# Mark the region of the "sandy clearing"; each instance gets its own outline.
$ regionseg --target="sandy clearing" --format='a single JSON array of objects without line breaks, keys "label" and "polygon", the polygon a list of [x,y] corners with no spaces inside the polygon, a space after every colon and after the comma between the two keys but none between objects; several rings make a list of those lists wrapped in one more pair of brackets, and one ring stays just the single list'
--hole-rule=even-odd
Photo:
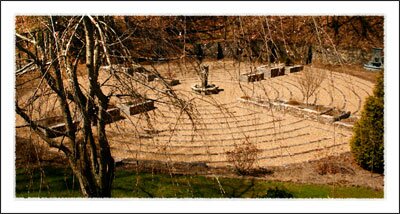
[{"label": "sandy clearing", "polygon": [[[107,126],[108,137],[115,159],[132,158],[136,159],[182,161],[186,162],[199,161],[218,166],[230,165],[226,158],[226,152],[233,150],[235,146],[246,140],[256,145],[261,151],[258,162],[259,166],[280,166],[323,158],[330,155],[341,154],[350,150],[348,142],[352,135],[350,131],[336,128],[313,121],[309,121],[276,111],[237,102],[237,98],[245,95],[263,99],[303,100],[296,78],[299,74],[290,74],[253,83],[246,83],[238,82],[239,73],[249,72],[249,64],[244,63],[238,64],[231,61],[207,62],[210,66],[210,73],[209,82],[217,85],[224,90],[215,95],[204,96],[195,94],[190,91],[190,86],[199,82],[194,66],[188,62],[186,67],[166,64],[156,65],[155,68],[164,74],[171,68],[182,84],[172,87],[179,96],[192,101],[195,112],[195,127],[187,115],[181,113],[179,108],[172,107],[166,102],[170,102],[161,91],[166,88],[156,82],[151,82],[148,86],[156,88],[157,92],[134,81],[129,81],[130,85],[148,97],[156,100],[156,109],[145,114],[130,116],[125,115],[125,119],[111,124]],[[318,93],[309,99],[317,104],[341,108],[359,115],[366,96],[372,93],[373,84],[365,80],[341,73],[326,71],[330,74],[323,83]],[[57,102],[54,96],[42,97],[34,115],[40,119],[46,110],[57,114]],[[111,80],[105,88],[105,93],[115,90],[113,86],[115,80]],[[34,92],[30,92],[18,97],[21,102],[28,99]],[[30,133],[18,128],[17,135],[26,137]],[[20,117],[16,117],[16,125],[24,124]],[[98,81],[104,81],[108,76],[102,73]],[[88,84],[86,79],[81,76],[80,81],[82,85]],[[148,134],[145,130],[157,130],[157,134]],[[113,105],[121,101],[117,99],[111,99]]]}]

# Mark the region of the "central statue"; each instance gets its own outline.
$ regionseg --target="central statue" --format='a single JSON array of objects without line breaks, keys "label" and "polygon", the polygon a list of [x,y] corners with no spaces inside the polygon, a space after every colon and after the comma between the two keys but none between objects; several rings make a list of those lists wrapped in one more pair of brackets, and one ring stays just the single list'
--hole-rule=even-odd
[{"label": "central statue", "polygon": [[201,65],[200,70],[201,68],[200,73],[201,85],[202,88],[206,88],[208,84],[208,78],[209,66],[207,65]]},{"label": "central statue", "polygon": [[201,66],[200,64],[200,79],[201,83],[200,85],[196,84],[191,87],[194,92],[201,94],[209,95],[210,94],[216,94],[223,89],[219,89],[218,86],[213,85],[215,84],[208,84],[209,66],[207,65],[202,64]]}]

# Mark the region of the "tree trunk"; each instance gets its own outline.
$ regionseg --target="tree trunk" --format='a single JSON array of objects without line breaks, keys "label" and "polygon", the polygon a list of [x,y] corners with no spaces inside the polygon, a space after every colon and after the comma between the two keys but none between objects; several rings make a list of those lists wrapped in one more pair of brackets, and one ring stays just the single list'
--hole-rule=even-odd
[{"label": "tree trunk", "polygon": [[[95,34],[95,27],[89,17],[84,17],[84,23],[86,50],[86,70],[89,77],[89,96],[86,103],[81,103],[80,108],[84,125],[83,130],[84,138],[81,142],[77,142],[79,155],[76,156],[77,160],[70,160],[70,165],[79,182],[82,194],[86,197],[111,197],[112,182],[114,177],[114,160],[111,155],[109,144],[106,135],[105,128],[106,112],[108,104],[108,99],[103,93],[98,83],[98,67],[95,58],[95,45],[100,33]],[[97,126],[97,141],[95,138],[92,128],[93,123]],[[95,103],[97,100],[98,104]]]}]

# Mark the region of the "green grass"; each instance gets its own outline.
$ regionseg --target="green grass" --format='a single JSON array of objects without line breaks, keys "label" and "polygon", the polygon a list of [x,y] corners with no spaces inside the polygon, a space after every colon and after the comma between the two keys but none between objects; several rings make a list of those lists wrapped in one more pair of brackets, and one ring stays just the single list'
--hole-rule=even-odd
[{"label": "green grass", "polygon": [[[328,185],[302,184],[286,182],[275,182],[250,179],[228,178],[219,178],[199,176],[181,175],[170,176],[165,174],[137,173],[133,171],[118,169],[116,175],[113,186],[112,196],[118,198],[265,198],[268,189],[271,197],[277,197],[284,195],[296,198],[383,198],[383,191],[379,191],[363,187],[349,187]],[[46,168],[43,177],[38,169],[31,175],[27,175],[23,169],[18,169],[16,173],[16,197],[81,197],[77,180],[73,178],[71,171],[67,169],[57,168]]]}]

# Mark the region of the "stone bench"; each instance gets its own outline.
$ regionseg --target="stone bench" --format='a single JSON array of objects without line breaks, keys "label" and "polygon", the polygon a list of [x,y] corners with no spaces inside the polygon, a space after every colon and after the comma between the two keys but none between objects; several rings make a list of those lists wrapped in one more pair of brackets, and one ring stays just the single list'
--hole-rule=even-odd
[{"label": "stone bench", "polygon": [[260,81],[264,79],[264,73],[260,72],[256,72],[258,73],[247,73],[240,75],[239,80],[239,81],[244,82],[251,82]]},{"label": "stone bench", "polygon": [[110,72],[111,71],[126,72],[130,69],[129,68],[121,64],[113,64],[110,66],[108,65],[104,66],[100,66],[99,70],[102,71]]},{"label": "stone bench", "polygon": [[257,73],[262,73],[264,74],[264,78],[270,77],[271,76],[270,67],[267,65],[263,65],[256,68],[256,70]]},{"label": "stone bench", "polygon": [[132,72],[130,75],[136,79],[141,81],[148,82],[154,81],[156,77],[157,76],[149,72],[139,73],[141,72]]},{"label": "stone bench", "polygon": [[258,73],[262,73],[264,74],[264,78],[271,78],[279,76],[281,76],[285,75],[285,67],[275,67],[271,68],[267,65],[263,65],[256,68],[257,72]]},{"label": "stone bench", "polygon": [[157,76],[146,69],[142,66],[138,65],[133,65],[132,67],[128,68],[125,70],[124,71],[128,74],[139,80],[143,81],[148,82],[154,81],[156,77]]},{"label": "stone bench", "polygon": [[[64,117],[62,116],[54,116],[56,117],[51,117],[42,119],[35,121],[39,126],[41,126],[49,128],[51,130],[47,130],[43,128],[39,127],[40,130],[43,131],[48,138],[53,138],[61,136],[65,133],[66,129],[66,125],[64,121]],[[79,121],[74,121],[73,123],[75,127],[79,124]]]},{"label": "stone bench", "polygon": [[138,100],[128,101],[130,102],[121,103],[117,105],[125,114],[129,115],[133,115],[149,111],[155,109],[153,100],[137,99]]},{"label": "stone bench", "polygon": [[156,77],[157,76],[146,69],[142,66],[138,65],[132,65],[131,67],[127,67],[121,64],[114,64],[110,66],[101,66],[100,69],[102,71],[108,71],[108,72],[112,70],[115,71],[126,73],[141,81],[149,82],[154,81],[154,80]]},{"label": "stone bench", "polygon": [[164,83],[170,86],[174,86],[180,84],[180,81],[177,79],[165,79],[157,78],[156,80],[162,83]]},{"label": "stone bench", "polygon": [[107,110],[106,111],[106,116],[105,120],[106,124],[108,124],[116,121],[122,118],[120,113],[120,109],[116,107],[113,105],[109,105]]},{"label": "stone bench", "polygon": [[[108,104],[108,106],[106,112],[105,118],[104,120],[106,124],[108,124],[117,121],[121,119],[123,119],[122,114],[121,116],[120,110],[119,108],[112,104]],[[92,125],[95,126],[97,125],[97,117],[99,116],[94,116],[94,118],[92,118]],[[78,115],[78,120],[82,120],[83,119],[81,115]],[[98,106],[97,106],[94,108],[97,113],[98,110]]]},{"label": "stone bench", "polygon": [[273,78],[278,76],[282,76],[285,75],[285,67],[273,67],[275,68],[271,68],[270,71],[270,77]]},{"label": "stone bench", "polygon": [[304,66],[300,65],[296,65],[294,66],[288,67],[289,73],[293,73],[298,72],[303,70]]}]

